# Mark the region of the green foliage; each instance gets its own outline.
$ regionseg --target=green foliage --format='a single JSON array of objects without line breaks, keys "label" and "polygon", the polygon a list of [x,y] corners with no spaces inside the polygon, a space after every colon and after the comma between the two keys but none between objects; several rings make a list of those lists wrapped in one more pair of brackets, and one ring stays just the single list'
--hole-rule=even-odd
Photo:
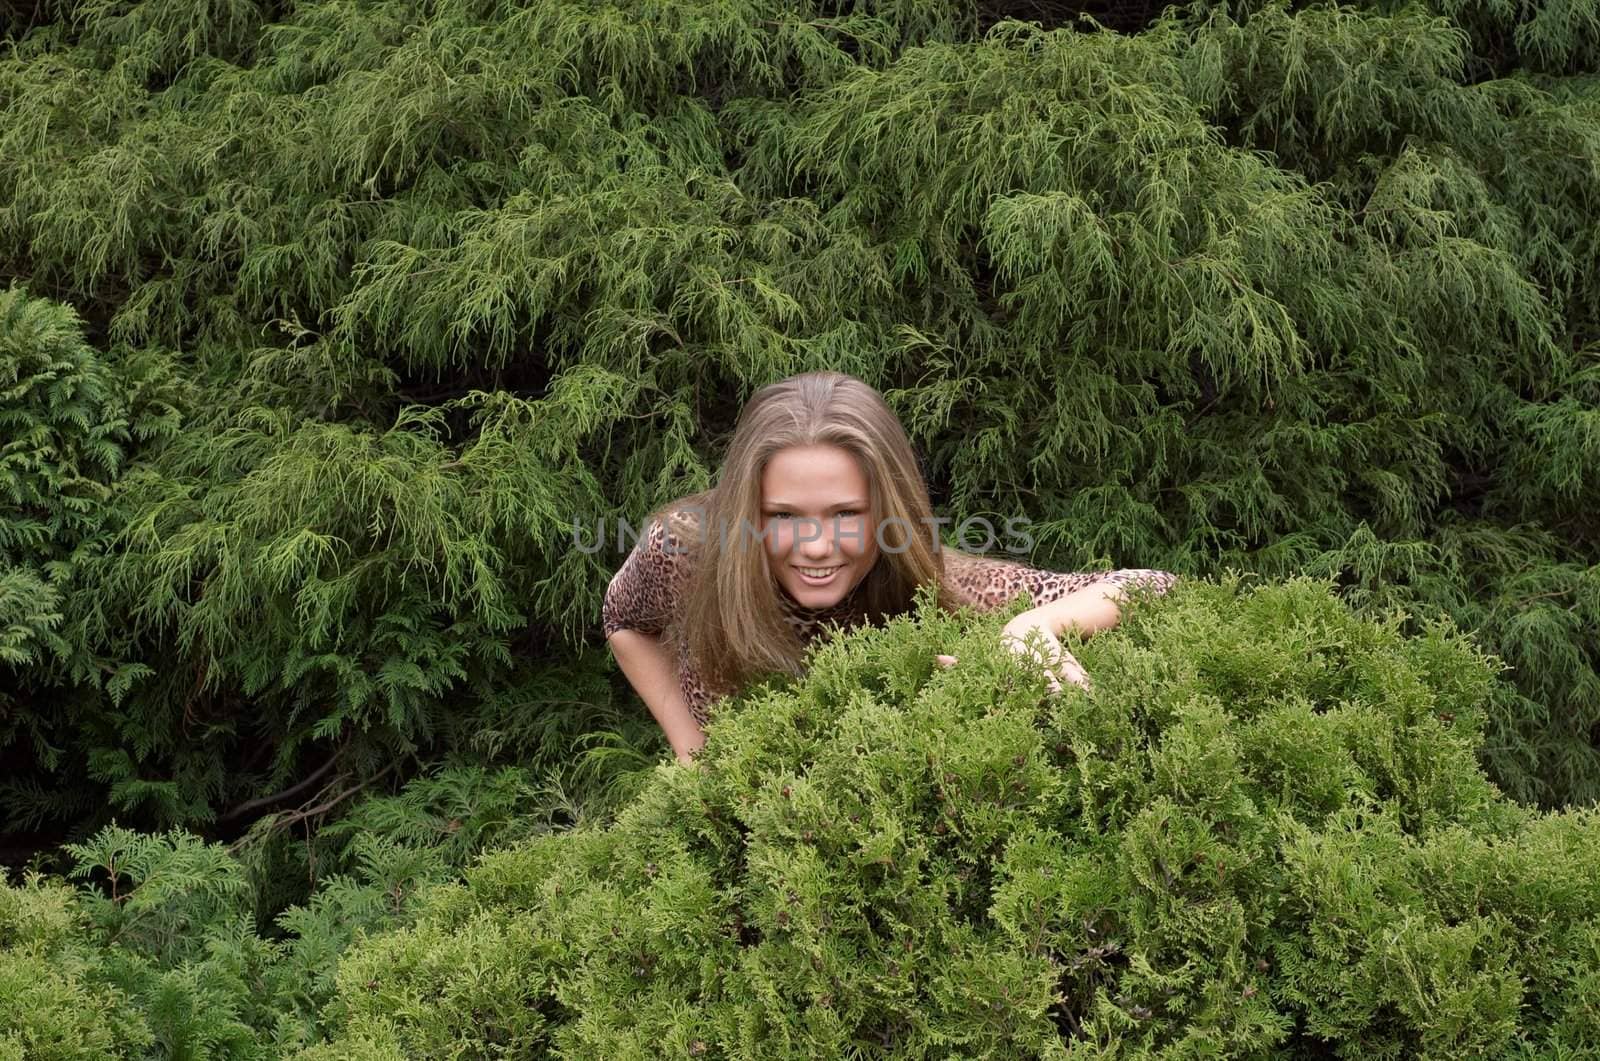
[{"label": "green foliage", "polygon": [[[1393,0],[1378,0],[1352,6],[1383,15],[1404,15],[1410,10],[1421,10],[1445,20],[1467,48],[1464,58],[1467,75],[1475,81],[1522,71],[1554,75],[1592,73],[1600,63],[1600,11],[1581,0],[1551,0],[1536,4],[1511,3],[1506,0],[1431,0],[1419,6]],[[1228,4],[1212,4],[1203,0],[1196,8],[1214,7],[1227,10],[1236,17],[1246,17],[1277,6],[1281,0],[1249,0]]]},{"label": "green foliage", "polygon": [[[181,419],[174,404],[180,390],[167,358],[158,350],[99,352],[84,341],[79,318],[66,306],[29,298],[15,286],[0,295],[0,500],[0,669],[13,680],[0,682],[0,748],[24,743],[45,770],[61,770],[82,738],[77,710],[99,698],[61,685],[81,683],[119,700],[129,683],[151,672],[142,661],[105,658],[105,644],[84,629],[101,603],[87,589],[94,581],[85,573],[101,558],[120,513],[112,500],[131,455],[139,446],[175,436]],[[0,781],[0,801],[9,805],[10,818],[27,823],[76,806],[71,795],[61,800],[22,772]]]},{"label": "green foliage", "polygon": [[[300,1057],[521,1056],[881,1057],[1578,1056],[1600,1044],[1600,934],[1600,818],[1591,810],[1538,815],[1505,799],[1474,760],[1499,665],[1444,623],[1406,637],[1400,619],[1363,620],[1312,579],[1249,587],[1233,578],[1182,584],[1158,603],[1136,602],[1119,628],[1074,647],[1097,687],[1047,698],[1042,674],[998,643],[999,616],[941,617],[925,594],[917,616],[854,632],[820,648],[804,681],[774,680],[729,703],[713,724],[701,769],[662,766],[614,824],[549,836],[489,855],[458,883],[428,893],[415,926],[361,941],[339,967],[338,1038]],[[948,672],[932,663],[940,650],[961,658]]]},{"label": "green foliage", "polygon": [[94,526],[83,521],[107,495],[105,481],[115,476],[123,459],[120,443],[127,426],[116,405],[114,388],[104,363],[82,342],[69,309],[28,300],[15,287],[0,296],[1,383],[5,389],[4,425],[8,439],[3,481],[8,503],[23,512],[39,511],[41,519],[7,525],[3,544],[9,554],[34,555],[63,538],[79,537]]},{"label": "green foliage", "polygon": [[0,876],[0,999],[0,1057],[7,1061],[95,1061],[118,1054],[123,1048],[143,1048],[154,1041],[149,1027],[126,996],[100,974],[92,950],[83,940],[84,919],[71,890],[61,883],[31,875],[17,888]]},{"label": "green foliage", "polygon": [[[57,583],[69,571],[73,551],[101,528],[111,487],[126,460],[130,425],[123,375],[84,342],[75,315],[67,307],[28,298],[14,286],[0,295],[0,426],[6,441],[0,453],[0,490],[7,518],[0,525],[0,557],[5,560],[5,601],[19,610],[8,616],[4,661],[14,667],[70,654],[70,647],[54,629],[60,620]],[[140,425],[147,434],[160,428],[146,421]]]},{"label": "green foliage", "polygon": [[[61,830],[79,894],[39,879],[0,887],[0,987],[0,1057],[637,1053],[1272,1054],[1577,1056],[1598,1039],[1593,819],[1519,811],[1496,793],[1546,807],[1600,800],[1600,477],[1600,20],[1586,1],[1328,5],[1192,0],[1131,34],[1103,32],[1062,5],[952,2],[350,0],[0,0],[0,828]],[[1322,578],[1344,604],[1300,587],[1192,599],[1082,649],[1102,691],[1039,709],[1023,678],[970,645],[956,673],[931,675],[925,653],[962,632],[939,621],[841,641],[799,688],[770,687],[720,730],[710,773],[644,772],[663,744],[592,637],[617,552],[573,549],[572,522],[610,525],[712,481],[719,445],[753,388],[808,367],[851,370],[885,391],[916,441],[942,515],[1029,518],[1038,564]],[[447,884],[485,848],[516,843],[454,887]],[[1448,627],[1507,663],[1495,674]]]},{"label": "green foliage", "polygon": [[1600,428],[1600,114],[1593,5],[1186,3],[1130,34],[1103,32],[1062,7],[914,0],[843,5],[810,0],[548,2],[349,0],[0,0],[12,24],[0,70],[0,484],[0,808],[7,828],[56,829],[80,843],[108,823],[255,838],[263,860],[316,881],[314,845],[281,842],[286,821],[314,826],[443,763],[487,769],[567,755],[586,718],[617,719],[623,684],[592,644],[602,594],[619,554],[573,549],[572,522],[614,524],[712,481],[720,444],[752,389],[798,369],[844,368],[883,389],[915,438],[942,515],[1028,518],[1040,567],[1151,566],[1192,574],[1319,575],[1371,614],[1454,621],[1511,666],[1488,701],[1482,760],[1516,799],[1552,807],[1600,800],[1600,658],[1596,654]]},{"label": "green foliage", "polygon": [[267,852],[286,853],[280,838],[230,849],[177,830],[164,835],[141,834],[113,825],[66,849],[79,889],[32,874],[19,888],[0,880],[0,1058],[278,1058],[325,1038],[327,1007],[336,1004],[336,968],[347,947],[362,935],[411,924],[417,898],[430,886],[455,879],[483,850],[603,818],[629,791],[626,733],[612,732],[610,756],[593,756],[541,775],[522,768],[441,767],[395,794],[360,800],[353,812],[286,856],[301,856],[298,872],[314,876],[318,886],[304,901],[285,904],[276,890],[283,867],[272,864]]}]

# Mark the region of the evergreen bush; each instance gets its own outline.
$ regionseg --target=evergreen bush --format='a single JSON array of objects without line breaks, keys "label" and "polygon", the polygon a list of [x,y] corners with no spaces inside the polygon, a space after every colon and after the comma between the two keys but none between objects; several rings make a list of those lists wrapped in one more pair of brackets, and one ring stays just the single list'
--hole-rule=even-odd
[{"label": "evergreen bush", "polygon": [[591,648],[602,591],[621,554],[573,549],[572,522],[635,520],[664,498],[706,485],[742,399],[775,377],[812,367],[851,370],[885,391],[919,445],[941,514],[1029,518],[1040,565],[1330,576],[1352,604],[1455,622],[1512,665],[1490,707],[1484,762],[1517,799],[1551,806],[1600,799],[1600,596],[1595,414],[1600,400],[1600,104],[1593,65],[1600,25],[1584,5],[1195,3],[1106,14],[1129,33],[1106,32],[1065,3],[610,0],[603,2],[6,0],[0,70],[0,267],[7,492],[0,501],[0,665],[10,669],[0,739],[6,825],[84,839],[110,820],[231,835],[255,814],[336,806],[458,756],[543,758],[529,713],[564,714],[563,733],[614,704]]},{"label": "evergreen bush", "polygon": [[32,875],[17,888],[0,878],[0,1000],[0,1058],[4,1061],[93,1061],[114,1056],[129,1056],[153,1044],[152,1032],[127,997],[112,984],[98,977],[98,955],[84,938],[85,919],[71,890],[62,883]]},{"label": "evergreen bush", "polygon": [[[627,797],[630,774],[618,759],[624,744],[564,772],[446,767],[411,782],[396,796],[371,798],[302,846],[262,843],[239,850],[179,831],[156,836],[109,825],[81,844],[68,845],[69,881],[30,873],[14,885],[0,872],[0,1060],[189,1057],[195,1061],[273,1061],[326,1038],[326,1008],[336,1001],[336,969],[352,939],[411,923],[418,897],[428,885],[454,879],[483,849],[602,817]],[[317,877],[315,893],[300,903],[271,892],[290,875]]]},{"label": "evergreen bush", "polygon": [[[816,650],[804,680],[775,679],[722,706],[700,768],[663,766],[613,824],[556,834],[487,855],[464,879],[425,894],[414,926],[361,941],[339,967],[335,1041],[303,1052],[300,1061],[361,1057],[1268,1057],[1579,1057],[1600,1048],[1600,816],[1588,809],[1539,814],[1506,799],[1475,761],[1499,663],[1443,622],[1407,637],[1400,616],[1361,618],[1314,579],[1257,585],[1232,577],[1181,584],[1162,601],[1135,600],[1122,625],[1074,648],[1096,687],[1048,698],[1041,673],[998,644],[999,616],[941,616],[924,593],[915,616],[851,632]],[[948,672],[932,663],[941,650],[961,657]]]},{"label": "evergreen bush", "polygon": [[[1593,813],[1531,811],[1600,801],[1600,215],[1600,21],[1591,2],[1193,0],[1173,6],[1064,0],[429,0],[0,0],[0,861],[53,864],[73,878],[1,884],[0,1057],[612,1054],[876,1053],[1583,1056],[1597,1048]],[[850,370],[884,391],[914,437],[941,515],[1028,518],[1038,566],[1320,578],[1257,590],[1204,586],[1082,649],[1102,688],[1049,705],[980,634],[931,618],[841,640],[802,685],[757,690],[720,723],[707,773],[662,772],[609,830],[591,823],[635,788],[660,739],[595,643],[602,592],[622,553],[574,549],[573,518],[610,527],[708,482],[744,397],[776,377],[815,367]],[[962,668],[935,675],[927,659],[963,636]],[[516,841],[454,884],[480,850]]]}]

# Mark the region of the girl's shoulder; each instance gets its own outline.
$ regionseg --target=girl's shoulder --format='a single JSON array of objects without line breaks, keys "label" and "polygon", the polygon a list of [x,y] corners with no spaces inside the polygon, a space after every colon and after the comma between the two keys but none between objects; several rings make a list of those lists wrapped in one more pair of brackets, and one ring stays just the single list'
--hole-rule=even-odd
[{"label": "girl's shoulder", "polygon": [[677,567],[693,555],[700,541],[701,513],[695,508],[673,508],[652,513],[647,524],[639,534],[635,550],[655,563]]},{"label": "girl's shoulder", "polygon": [[602,618],[603,633],[608,637],[618,629],[633,629],[655,634],[663,632],[676,613],[693,562],[688,543],[697,523],[692,515],[673,511],[652,518],[609,583],[604,600]]}]

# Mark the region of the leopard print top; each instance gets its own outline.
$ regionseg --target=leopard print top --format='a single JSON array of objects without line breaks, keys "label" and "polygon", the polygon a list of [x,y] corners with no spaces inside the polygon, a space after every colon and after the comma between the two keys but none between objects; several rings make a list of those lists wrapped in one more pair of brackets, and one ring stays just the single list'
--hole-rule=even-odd
[{"label": "leopard print top", "polygon": [[[1177,581],[1174,574],[1150,569],[1125,569],[1106,572],[1057,573],[998,558],[974,557],[943,550],[949,582],[957,601],[981,611],[997,610],[1025,590],[1039,606],[1091,585],[1118,585],[1145,584],[1164,594]],[[673,618],[676,601],[683,596],[690,567],[687,554],[669,540],[661,521],[653,521],[609,583],[604,599],[602,620],[605,637],[625,628],[655,635],[663,634]],[[866,621],[855,590],[834,605],[818,609],[805,608],[780,591],[779,597],[788,621],[808,646],[832,621],[847,629]],[[703,727],[709,720],[709,707],[719,698],[701,680],[681,645],[677,662],[680,685],[691,714]]]}]

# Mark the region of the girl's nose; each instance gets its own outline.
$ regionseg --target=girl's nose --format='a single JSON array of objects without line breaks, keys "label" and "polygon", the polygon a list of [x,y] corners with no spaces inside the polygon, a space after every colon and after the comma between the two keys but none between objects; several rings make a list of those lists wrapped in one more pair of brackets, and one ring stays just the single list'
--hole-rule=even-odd
[{"label": "girl's nose", "polygon": [[808,559],[825,559],[834,553],[832,529],[824,522],[803,523],[798,544],[798,550],[801,556]]}]

